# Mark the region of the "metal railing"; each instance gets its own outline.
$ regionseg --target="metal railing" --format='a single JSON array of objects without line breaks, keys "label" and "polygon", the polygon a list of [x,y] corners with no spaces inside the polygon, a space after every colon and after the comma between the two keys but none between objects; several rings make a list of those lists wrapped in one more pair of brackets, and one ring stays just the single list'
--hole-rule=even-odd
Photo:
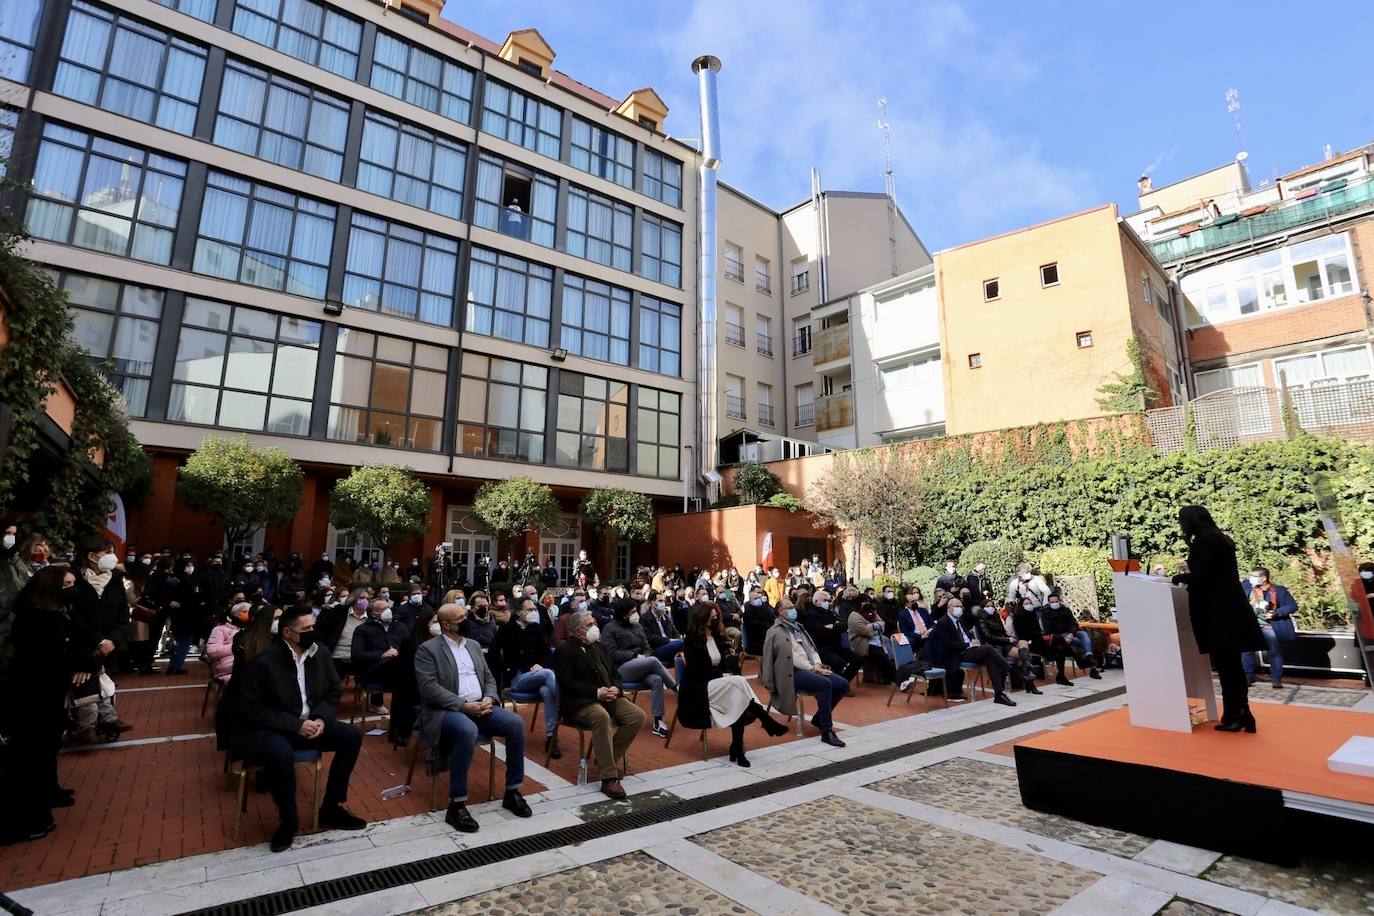
[{"label": "metal railing", "polygon": [[793,276],[791,284],[791,295],[795,296],[807,291],[809,288],[809,271],[804,271]]},{"label": "metal railing", "polygon": [[773,407],[770,403],[759,402],[758,407],[758,411],[759,423],[764,426],[771,427],[775,426]]},{"label": "metal railing", "polygon": [[727,261],[724,267],[724,276],[728,279],[743,283],[744,278],[743,268],[742,265],[733,264]]},{"label": "metal railing", "polygon": [[727,321],[724,326],[725,330],[725,339],[726,343],[743,348],[745,343],[743,326]]},{"label": "metal railing", "polygon": [[772,357],[773,353],[772,348],[772,340],[771,335],[761,332],[756,332],[756,344],[757,352],[768,357]]},{"label": "metal railing", "polygon": [[[1164,453],[1190,449],[1230,448],[1254,442],[1278,441],[1301,432],[1334,435],[1354,442],[1374,442],[1374,380],[1357,380],[1287,389],[1287,405],[1282,391],[1265,387],[1226,388],[1202,396],[1186,404],[1146,411],[1146,418],[1154,448]],[[1191,414],[1191,444],[1189,427]]]},{"label": "metal railing", "polygon": [[796,404],[796,419],[795,426],[800,427],[808,427],[814,425],[814,403]]},{"label": "metal railing", "polygon": [[809,328],[803,333],[796,334],[793,339],[793,346],[792,353],[793,357],[798,357],[806,355],[811,352],[812,348],[811,334]]},{"label": "metal railing", "polygon": [[1360,209],[1374,206],[1374,176],[1348,183],[1300,200],[1288,200],[1274,204],[1260,214],[1236,219],[1230,214],[1215,218],[1211,223],[1187,234],[1149,242],[1150,251],[1166,266],[1213,250],[1255,241],[1276,233],[1306,224],[1320,222]]},{"label": "metal railing", "polygon": [[740,396],[726,393],[725,397],[725,410],[727,417],[738,419],[745,419],[744,399]]},{"label": "metal railing", "polygon": [[771,295],[771,278],[766,276],[756,275],[756,290],[761,293]]}]

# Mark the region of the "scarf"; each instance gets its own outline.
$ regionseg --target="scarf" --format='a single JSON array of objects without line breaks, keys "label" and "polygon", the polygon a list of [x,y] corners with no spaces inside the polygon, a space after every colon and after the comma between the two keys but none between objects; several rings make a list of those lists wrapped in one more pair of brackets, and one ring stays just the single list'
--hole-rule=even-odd
[{"label": "scarf", "polygon": [[100,571],[94,572],[87,568],[84,572],[85,579],[95,590],[98,596],[103,596],[103,591],[110,581],[112,577],[112,572]]},{"label": "scarf", "polygon": [[782,625],[789,633],[792,639],[799,643],[803,649],[809,662],[814,665],[818,659],[806,634],[796,622],[782,618],[780,621]]}]

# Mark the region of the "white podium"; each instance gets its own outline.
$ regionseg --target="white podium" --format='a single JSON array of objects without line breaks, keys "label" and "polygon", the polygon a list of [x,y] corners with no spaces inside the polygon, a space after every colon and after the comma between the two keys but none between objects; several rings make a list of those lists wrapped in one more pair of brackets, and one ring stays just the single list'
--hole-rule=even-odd
[{"label": "white podium", "polygon": [[1189,614],[1189,601],[1186,589],[1152,577],[1114,573],[1113,579],[1121,644],[1124,659],[1130,722],[1134,726],[1192,733],[1190,699],[1203,701],[1210,720],[1219,718],[1209,658],[1198,651]]}]

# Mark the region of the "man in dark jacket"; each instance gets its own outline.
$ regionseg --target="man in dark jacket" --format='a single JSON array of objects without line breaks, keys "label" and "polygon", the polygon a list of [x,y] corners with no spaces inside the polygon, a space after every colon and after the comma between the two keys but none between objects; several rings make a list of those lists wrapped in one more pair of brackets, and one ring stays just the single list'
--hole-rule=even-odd
[{"label": "man in dark jacket", "polygon": [[[1292,616],[1299,609],[1288,588],[1270,581],[1268,568],[1255,565],[1247,579],[1241,582],[1242,591],[1254,611],[1267,646],[1267,654],[1272,688],[1282,689],[1283,661],[1281,643],[1293,641],[1297,636]],[[1242,663],[1249,685],[1254,683],[1258,657],[1254,652],[1242,653]]]},{"label": "man in dark jacket", "polygon": [[964,583],[964,578],[957,573],[957,563],[953,560],[948,560],[945,565],[945,572],[937,579],[936,586],[946,592],[957,594],[958,590]]},{"label": "man in dark jacket", "polygon": [[933,664],[947,671],[947,692],[962,692],[962,674],[960,666],[962,662],[974,662],[985,667],[994,690],[996,703],[1009,706],[1017,705],[1006,695],[1006,680],[1009,669],[1008,663],[997,649],[982,644],[970,637],[961,624],[963,609],[960,599],[954,598],[947,603],[947,613],[937,621],[930,634],[930,658]]},{"label": "man in dark jacket", "polygon": [[820,590],[809,604],[800,622],[812,639],[825,665],[848,682],[862,669],[862,659],[855,658],[853,654],[845,650],[841,636],[848,633],[847,614],[843,619],[830,609],[830,595]]},{"label": "man in dark jacket", "polygon": [[271,839],[271,850],[278,853],[291,847],[298,824],[294,754],[298,750],[334,751],[318,821],[322,829],[361,830],[367,823],[344,808],[348,785],[363,740],[360,730],[335,718],[341,694],[339,681],[328,652],[319,650],[315,643],[315,621],[309,607],[294,607],[284,610],[278,624],[280,637],[233,678],[239,685],[234,739],[239,758],[264,768],[282,821]]},{"label": "man in dark jacket", "polygon": [[1017,641],[1007,632],[1002,619],[994,607],[973,606],[972,610],[974,619],[974,634],[978,642],[996,649],[1007,662],[1010,667],[1018,672],[1025,686],[1025,692],[1031,694],[1041,694],[1036,686],[1033,671],[1017,645]]},{"label": "man in dark jacket", "polygon": [[572,613],[569,629],[570,638],[555,651],[554,668],[564,717],[590,729],[602,792],[613,799],[624,798],[626,794],[620,782],[619,762],[647,720],[645,713],[624,696],[622,683],[608,652],[599,641],[600,634],[590,611],[579,610]]},{"label": "man in dark jacket", "polygon": [[[401,644],[409,632],[409,627],[395,619],[389,601],[378,598],[368,606],[368,618],[353,631],[351,645],[351,659],[353,670],[359,673],[360,683],[369,687],[379,686],[392,688],[396,677],[400,675],[396,662]],[[383,693],[371,693],[369,712],[375,715],[388,715],[390,711],[383,703]]]},{"label": "man in dark jacket", "polygon": [[[1059,661],[1056,685],[1069,686],[1072,682],[1067,679],[1062,660],[1071,653],[1080,666],[1088,669],[1091,677],[1095,679],[1101,678],[1092,649],[1091,638],[1079,625],[1075,614],[1064,602],[1058,589],[1053,589],[1046,605],[1036,610],[1043,634],[1064,645],[1057,655]],[[1033,599],[1023,599],[1023,609],[1033,609]]]},{"label": "man in dark jacket", "polygon": [[228,571],[224,568],[222,552],[216,551],[208,557],[205,563],[198,570],[204,596],[211,620],[222,611],[226,609],[230,577]]},{"label": "man in dark jacket", "polygon": [[759,655],[762,651],[763,644],[768,630],[777,619],[775,610],[768,602],[760,585],[754,585],[749,588],[749,593],[743,614],[743,632],[746,651],[752,655]]},{"label": "man in dark jacket", "polygon": [[994,605],[988,604],[996,595],[992,586],[992,581],[987,572],[986,563],[980,562],[976,564],[973,572],[964,577],[963,585],[969,589],[974,599],[980,604],[986,607]]}]

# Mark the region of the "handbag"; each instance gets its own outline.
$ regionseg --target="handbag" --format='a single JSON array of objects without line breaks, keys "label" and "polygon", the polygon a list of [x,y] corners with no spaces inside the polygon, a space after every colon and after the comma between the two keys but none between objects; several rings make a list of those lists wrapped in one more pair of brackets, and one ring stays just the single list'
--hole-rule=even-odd
[{"label": "handbag", "polygon": [[131,612],[131,616],[134,621],[146,624],[152,624],[156,619],[159,613],[156,609],[139,604],[132,606]]},{"label": "handbag", "polygon": [[100,699],[101,687],[100,679],[93,675],[80,685],[74,685],[71,689],[71,706],[80,707],[95,703]]}]

